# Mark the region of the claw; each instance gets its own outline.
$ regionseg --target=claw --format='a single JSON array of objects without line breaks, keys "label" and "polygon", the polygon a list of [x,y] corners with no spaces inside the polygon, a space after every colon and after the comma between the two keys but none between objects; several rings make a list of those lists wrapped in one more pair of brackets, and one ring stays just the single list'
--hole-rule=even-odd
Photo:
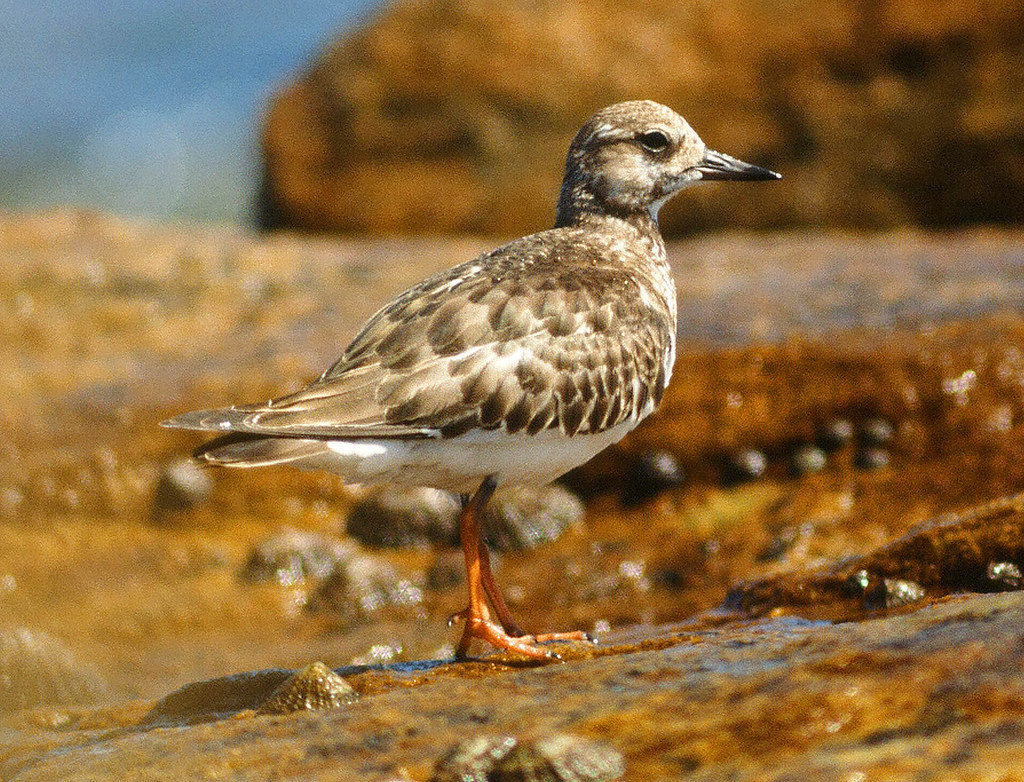
[{"label": "claw", "polygon": [[466,621],[470,614],[470,609],[468,606],[467,608],[453,613],[448,618],[446,623],[448,628],[453,627],[457,622]]},{"label": "claw", "polygon": [[510,634],[498,623],[489,619],[473,616],[468,608],[454,616],[462,618],[466,621],[456,655],[456,659],[467,659],[468,649],[473,638],[483,640],[498,649],[524,655],[531,658],[564,661],[561,655],[539,645],[554,641],[567,641],[594,640],[581,631],[517,636]]}]

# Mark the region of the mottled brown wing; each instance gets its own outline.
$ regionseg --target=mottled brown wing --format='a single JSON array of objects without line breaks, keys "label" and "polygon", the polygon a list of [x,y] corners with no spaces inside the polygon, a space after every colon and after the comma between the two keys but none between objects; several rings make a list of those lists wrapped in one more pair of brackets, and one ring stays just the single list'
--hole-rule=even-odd
[{"label": "mottled brown wing", "polygon": [[244,430],[269,434],[320,436],[455,436],[475,428],[535,432],[554,427],[569,435],[604,431],[659,400],[666,381],[665,357],[674,327],[667,311],[644,304],[643,282],[623,268],[593,264],[581,272],[579,260],[594,248],[566,242],[555,246],[530,237],[428,280],[400,296],[370,319],[336,364],[305,389],[261,406],[233,408],[245,417]]}]

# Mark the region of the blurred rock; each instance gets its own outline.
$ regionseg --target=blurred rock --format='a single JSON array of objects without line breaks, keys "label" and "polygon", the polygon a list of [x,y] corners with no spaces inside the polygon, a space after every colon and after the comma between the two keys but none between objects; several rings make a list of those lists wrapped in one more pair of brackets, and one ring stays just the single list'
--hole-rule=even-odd
[{"label": "blurred rock", "polygon": [[272,98],[261,139],[264,164],[259,216],[262,226],[355,232],[461,232],[519,235],[551,225],[566,148],[582,122],[597,108],[627,98],[652,98],[679,109],[712,147],[783,172],[786,180],[767,198],[756,188],[709,188],[663,210],[661,223],[668,234],[722,227],[952,225],[974,222],[1019,223],[1024,219],[1024,141],[1019,120],[1024,100],[1011,86],[1024,68],[1024,10],[1018,3],[960,6],[886,0],[878,4],[810,3],[787,8],[746,0],[726,4],[628,0],[610,6],[597,0],[569,3],[404,1],[387,6],[365,25],[336,38],[308,70]]},{"label": "blurred rock", "polygon": [[582,522],[585,510],[581,501],[570,491],[556,484],[543,487],[526,486],[504,488],[495,495],[485,508],[483,525],[488,545],[498,552],[532,549],[556,539],[567,529]]},{"label": "blurred rock", "polygon": [[315,612],[326,611],[346,625],[365,621],[384,608],[416,608],[423,602],[423,590],[408,578],[404,578],[388,563],[373,556],[360,554],[351,557],[340,563],[333,572],[316,590],[310,597],[305,608]]},{"label": "blurred rock", "polygon": [[[438,551],[426,574],[426,584],[428,589],[437,591],[461,585],[466,582],[466,573],[463,552],[459,549],[446,549]],[[501,554],[492,554],[490,558],[492,570],[497,571],[500,567]]]},{"label": "blurred rock", "polygon": [[385,486],[371,491],[359,499],[353,507],[346,522],[346,531],[352,537],[366,545],[378,547],[394,547],[442,545],[457,545],[460,502],[451,493],[428,487]]},{"label": "blurred rock", "polygon": [[785,527],[778,533],[772,536],[757,554],[757,561],[770,562],[778,560],[784,556],[802,539],[806,539],[813,531],[813,525],[804,524],[802,525],[790,525]]},{"label": "blurred rock", "polygon": [[723,469],[722,477],[724,484],[733,485],[757,479],[765,473],[768,465],[767,458],[761,451],[754,449],[743,449],[730,454]]},{"label": "blurred rock", "polygon": [[820,448],[813,446],[802,446],[795,451],[792,457],[791,466],[792,473],[798,476],[819,472],[825,468],[827,464],[827,457],[825,452]]},{"label": "blurred rock", "polygon": [[663,492],[680,486],[684,479],[684,473],[675,456],[667,451],[644,451],[638,457],[633,467],[624,476],[625,484],[623,488],[622,501],[627,506],[639,504]]},{"label": "blurred rock", "polygon": [[158,520],[165,514],[186,510],[201,504],[209,497],[213,487],[213,481],[208,471],[190,457],[182,457],[165,464],[161,467],[153,499],[153,517]]},{"label": "blurred rock", "polygon": [[[1024,450],[1020,426],[1004,411],[1021,409],[1021,391],[1016,379],[1024,370],[1024,355],[1019,348],[1024,322],[1015,315],[1007,318],[978,318],[917,329],[891,330],[752,345],[710,353],[682,351],[677,359],[673,381],[655,417],[573,474],[575,484],[586,496],[624,478],[638,453],[663,449],[674,454],[687,471],[688,484],[697,485],[719,480],[710,454],[735,454],[740,443],[754,443],[766,454],[783,454],[793,443],[814,440],[827,451],[816,422],[846,420],[847,411],[870,410],[899,426],[887,449],[860,455],[858,427],[840,440],[849,443],[833,466],[841,474],[857,460],[858,469],[873,470],[898,456],[902,480],[922,481],[918,490],[927,493],[926,482],[941,482],[944,508],[959,507],[1007,493],[1024,484]],[[905,484],[885,493],[890,503],[910,502],[910,492]],[[949,472],[947,477],[905,474],[906,464]],[[969,388],[949,382],[949,376],[975,378]],[[950,256],[948,271],[936,273],[941,280],[958,274]],[[992,296],[1005,285],[1000,282],[985,286]],[[728,399],[733,392],[743,403],[735,407]],[[852,290],[844,306],[855,307]],[[994,255],[986,263],[1000,263]]]},{"label": "blurred rock", "polygon": [[[401,646],[386,644],[372,644],[365,653],[354,655],[349,664],[353,666],[383,666],[394,662],[401,657],[403,650]],[[455,654],[453,649],[450,654]]]},{"label": "blurred rock", "polygon": [[594,601],[611,599],[621,601],[638,601],[651,590],[652,584],[646,572],[646,563],[638,560],[626,560],[618,563],[617,567],[610,569],[590,568],[579,574],[574,574],[572,580],[573,599],[584,601]]},{"label": "blurred rock", "polygon": [[846,418],[835,418],[826,423],[818,434],[817,441],[821,448],[829,453],[841,449],[853,440],[854,433],[853,424]]},{"label": "blurred rock", "polygon": [[[356,503],[347,520],[347,533],[364,544],[383,547],[417,546],[424,547],[432,545],[457,546],[460,504],[453,494],[434,489],[388,486],[371,492]],[[584,510],[582,503],[568,490],[556,484],[545,487],[506,487],[496,494],[485,510],[484,527],[489,545],[496,551],[530,549],[556,538],[567,528],[581,522]]]},{"label": "blurred rock", "polygon": [[92,702],[108,694],[106,685],[98,672],[76,659],[74,653],[60,642],[45,632],[23,628],[0,630],[0,714],[43,705],[80,704]]},{"label": "blurred rock", "polygon": [[862,443],[869,447],[879,447],[887,445],[892,439],[894,435],[894,429],[892,424],[888,421],[882,418],[873,418],[864,422],[860,427],[859,436]]},{"label": "blurred rock", "polygon": [[889,453],[885,449],[874,447],[867,447],[859,450],[856,454],[854,460],[855,467],[865,470],[879,470],[889,465]]},{"label": "blurred rock", "polygon": [[256,546],[242,570],[241,575],[244,580],[255,582],[273,580],[283,585],[296,584],[308,578],[315,579],[326,579],[337,568],[356,554],[356,547],[349,542],[329,537],[320,533],[284,528]]},{"label": "blurred rock", "polygon": [[359,699],[357,693],[344,679],[321,662],[314,662],[299,670],[279,686],[257,710],[257,714],[285,714],[297,711],[316,711],[336,708]]}]

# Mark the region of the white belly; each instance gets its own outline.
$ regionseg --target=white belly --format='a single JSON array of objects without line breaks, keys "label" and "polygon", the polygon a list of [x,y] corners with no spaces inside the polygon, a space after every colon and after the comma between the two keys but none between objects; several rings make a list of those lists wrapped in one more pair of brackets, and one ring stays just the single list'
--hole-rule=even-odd
[{"label": "white belly", "polygon": [[298,467],[331,471],[353,483],[391,483],[416,486],[429,486],[462,493],[475,491],[485,476],[495,475],[499,484],[545,484],[585,462],[605,448],[621,439],[637,424],[629,420],[597,435],[582,434],[569,439],[556,430],[546,430],[535,435],[520,433],[510,435],[501,431],[476,431],[455,438],[407,440],[375,439],[330,442],[322,455],[291,464]]}]

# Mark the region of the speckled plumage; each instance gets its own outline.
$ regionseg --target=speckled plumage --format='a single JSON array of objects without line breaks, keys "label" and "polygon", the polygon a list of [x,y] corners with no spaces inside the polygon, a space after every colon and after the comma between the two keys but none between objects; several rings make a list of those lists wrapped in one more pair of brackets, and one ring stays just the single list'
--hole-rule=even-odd
[{"label": "speckled plumage", "polygon": [[378,312],[351,343],[340,360],[307,388],[264,405],[235,408],[231,428],[261,434],[305,435],[454,437],[475,429],[536,432],[556,428],[568,437],[599,432],[641,414],[662,397],[674,340],[674,287],[664,264],[664,248],[658,241],[655,253],[639,252],[630,242],[611,255],[617,235],[574,227],[560,228],[527,237],[421,283]]},{"label": "speckled plumage", "polygon": [[[555,227],[517,240],[424,281],[400,295],[372,316],[335,364],[304,389],[267,403],[185,414],[165,423],[170,426],[233,433],[201,447],[196,456],[228,467],[284,463],[306,468],[332,469],[356,481],[375,478],[363,456],[358,443],[419,440],[468,441],[477,453],[483,433],[532,436],[551,431],[568,440],[615,432],[618,440],[657,406],[668,383],[675,354],[676,294],[656,218],[659,205],[682,187],[703,177],[698,166],[711,154],[684,120],[669,109],[646,100],[614,105],[592,116],[570,145]],[[449,463],[438,467],[435,481],[423,448],[404,448],[378,470],[381,481],[424,482],[463,492],[487,475],[449,464],[460,455],[451,447],[437,449]],[[551,479],[573,466],[555,457],[547,471],[535,464],[518,467],[513,456],[497,481]],[[652,150],[649,143],[654,133],[670,143],[666,150]],[[594,454],[581,444],[571,449],[585,459]],[[615,440],[600,436],[592,445],[603,447]],[[410,470],[401,470],[401,459],[411,460]],[[357,443],[346,451],[338,441]]]},{"label": "speckled plumage", "polygon": [[551,640],[585,640],[582,632],[528,636],[515,624],[494,580],[480,530],[480,514],[497,486],[503,483],[546,483],[585,461],[626,434],[658,406],[669,380],[675,355],[676,293],[656,219],[661,205],[680,189],[703,179],[774,179],[776,175],[708,149],[685,121],[672,110],[650,101],[633,101],[604,108],[588,120],[570,145],[554,228],[512,242],[414,286],[373,315],[334,365],[302,390],[266,403],[190,413],[169,420],[164,425],[225,433],[195,452],[207,463],[240,467],[280,464],[333,471],[352,481],[429,485],[467,495],[460,519],[460,539],[466,561],[469,607],[452,618],[466,622],[457,655],[464,656],[473,638],[536,658],[551,654],[536,644]]}]

